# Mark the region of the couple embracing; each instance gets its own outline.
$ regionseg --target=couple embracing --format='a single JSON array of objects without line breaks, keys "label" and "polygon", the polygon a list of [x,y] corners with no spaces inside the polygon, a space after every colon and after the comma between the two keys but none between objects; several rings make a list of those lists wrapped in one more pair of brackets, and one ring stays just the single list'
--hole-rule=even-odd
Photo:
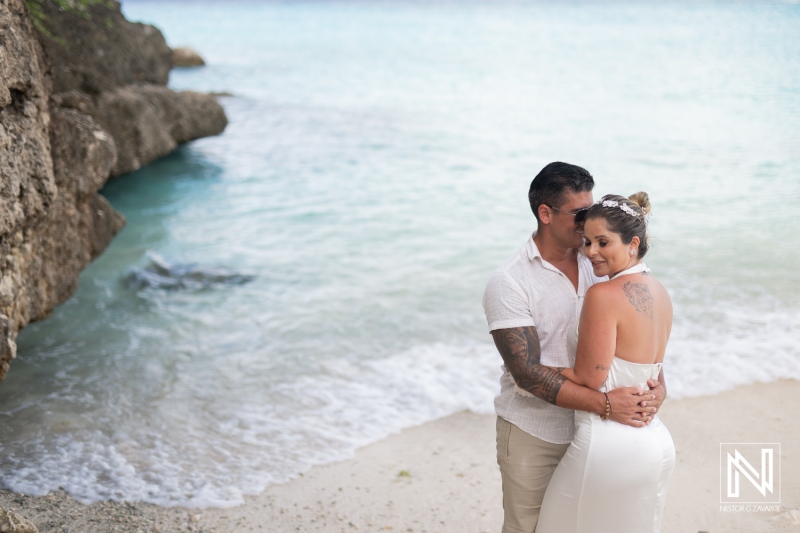
[{"label": "couple embracing", "polygon": [[492,336],[504,363],[500,394],[494,399],[497,416],[497,457],[502,479],[504,518],[503,533],[658,533],[675,455],[671,434],[656,415],[666,395],[662,364],[672,324],[672,304],[665,288],[652,277],[642,260],[648,249],[647,218],[651,207],[645,192],[629,197],[608,194],[595,204],[592,196],[593,178],[584,168],[560,162],[548,164],[532,181],[528,195],[538,228],[525,245],[491,275],[482,301]]}]

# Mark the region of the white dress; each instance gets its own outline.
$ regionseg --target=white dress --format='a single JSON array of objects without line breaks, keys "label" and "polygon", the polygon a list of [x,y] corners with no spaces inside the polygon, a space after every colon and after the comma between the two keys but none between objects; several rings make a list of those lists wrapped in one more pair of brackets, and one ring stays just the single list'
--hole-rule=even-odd
[{"label": "white dress", "polygon": [[[575,416],[575,436],[565,455],[557,467],[545,494],[536,533],[655,533],[659,531],[669,481],[675,463],[675,451],[670,432],[657,416],[645,428],[635,428],[600,418],[598,414],[576,411]],[[606,381],[600,390],[606,392],[618,387],[633,386],[647,388],[647,379],[657,379],[662,364],[637,364],[614,357]]]}]

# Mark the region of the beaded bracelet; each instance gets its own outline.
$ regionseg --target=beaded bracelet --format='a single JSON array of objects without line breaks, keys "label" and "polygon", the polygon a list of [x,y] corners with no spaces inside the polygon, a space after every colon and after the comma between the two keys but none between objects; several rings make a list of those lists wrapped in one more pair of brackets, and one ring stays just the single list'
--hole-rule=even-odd
[{"label": "beaded bracelet", "polygon": [[608,396],[606,392],[603,392],[604,396],[605,396],[606,404],[605,414],[603,416],[601,413],[600,418],[603,420],[609,419],[612,413],[610,401]]}]

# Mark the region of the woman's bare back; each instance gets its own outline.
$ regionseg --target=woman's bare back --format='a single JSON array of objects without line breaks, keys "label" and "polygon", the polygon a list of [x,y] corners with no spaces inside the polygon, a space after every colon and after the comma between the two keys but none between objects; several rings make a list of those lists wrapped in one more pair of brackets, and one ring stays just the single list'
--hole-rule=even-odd
[{"label": "woman's bare back", "polygon": [[616,317],[616,345],[615,356],[631,362],[645,364],[662,362],[671,330],[673,314],[671,299],[665,288],[652,276],[646,272],[624,275],[604,283],[609,313]]}]

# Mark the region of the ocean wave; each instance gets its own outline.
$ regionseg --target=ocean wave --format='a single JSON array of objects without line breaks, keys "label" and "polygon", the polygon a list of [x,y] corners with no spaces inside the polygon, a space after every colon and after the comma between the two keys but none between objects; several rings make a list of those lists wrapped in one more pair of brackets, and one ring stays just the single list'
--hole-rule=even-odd
[{"label": "ocean wave", "polygon": [[219,418],[214,426],[198,429],[187,423],[189,433],[166,435],[165,421],[141,423],[131,429],[102,430],[74,428],[60,433],[46,433],[5,448],[0,485],[18,492],[40,495],[60,487],[85,503],[100,500],[138,500],[164,506],[225,507],[242,504],[244,494],[257,494],[270,484],[283,482],[316,465],[351,457],[356,449],[400,430],[461,411],[492,412],[492,399],[499,374],[497,357],[486,346],[434,344],[420,346],[378,361],[328,361],[319,365],[316,372],[288,379],[270,393],[272,397],[289,397],[293,401],[268,405],[260,401],[241,397],[238,409]]}]

